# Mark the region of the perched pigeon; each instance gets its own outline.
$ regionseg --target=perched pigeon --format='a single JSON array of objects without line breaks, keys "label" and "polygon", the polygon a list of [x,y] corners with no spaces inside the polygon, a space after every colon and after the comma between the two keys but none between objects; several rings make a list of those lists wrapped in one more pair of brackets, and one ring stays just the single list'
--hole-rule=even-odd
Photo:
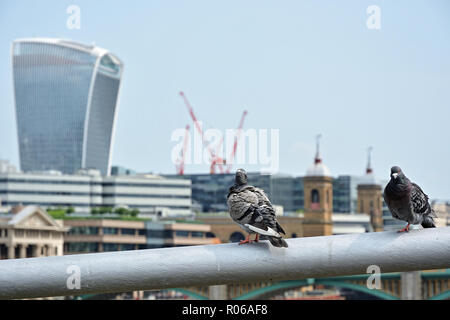
[{"label": "perched pigeon", "polygon": [[250,234],[256,233],[255,242],[259,242],[259,234],[263,235],[267,237],[271,244],[277,247],[288,247],[288,245],[279,233],[286,234],[277,221],[275,215],[275,211],[272,205],[262,189],[251,186],[247,184],[247,175],[244,169],[238,169],[235,178],[235,184],[229,190],[227,201],[231,218],[242,228],[249,234],[246,239],[238,244],[251,243]]},{"label": "perched pigeon", "polygon": [[408,231],[411,224],[420,224],[425,228],[434,228],[435,226],[433,219],[436,216],[428,201],[428,197],[417,184],[413,183],[405,176],[400,167],[395,166],[391,168],[391,178],[384,191],[384,199],[391,212],[393,217],[408,222],[407,226],[403,229],[399,230],[399,232]]}]

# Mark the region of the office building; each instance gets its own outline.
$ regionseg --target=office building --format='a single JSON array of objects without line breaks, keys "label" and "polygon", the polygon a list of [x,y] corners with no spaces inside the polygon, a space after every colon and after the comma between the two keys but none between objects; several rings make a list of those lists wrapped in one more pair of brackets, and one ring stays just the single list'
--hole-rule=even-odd
[{"label": "office building", "polygon": [[221,242],[211,232],[211,226],[206,224],[192,223],[180,223],[172,221],[161,221],[155,222],[147,220],[132,221],[120,219],[72,219],[68,220],[64,220],[64,226],[69,228],[69,232],[64,236],[64,254],[75,254],[96,252],[119,251],[183,246],[215,244]]},{"label": "office building", "polygon": [[23,172],[56,170],[71,175],[81,168],[96,168],[104,175],[109,175],[112,143],[123,64],[118,58],[107,50],[91,45],[86,45],[62,39],[34,38],[14,41],[12,47],[12,63],[20,162],[20,168]]},{"label": "office building", "polygon": [[[235,173],[231,174],[186,174],[182,176],[176,175],[166,175],[164,176],[171,179],[175,178],[192,180],[192,193],[193,205],[198,208],[197,212],[218,212],[227,211],[226,197],[230,188],[234,183]],[[291,213],[303,208],[303,186],[302,177],[293,177],[288,175],[278,174],[274,175],[255,172],[247,172],[249,184],[262,188],[268,196],[274,205],[279,205],[283,207],[284,212]]]},{"label": "office building", "polygon": [[0,202],[2,206],[11,208],[16,205],[38,205],[44,208],[73,207],[75,211],[89,213],[92,208],[103,207],[126,207],[161,216],[185,216],[191,214],[191,184],[189,180],[181,179],[167,179],[159,176],[149,175],[123,176],[101,176],[95,171],[83,171],[75,175],[68,175],[53,171],[46,173],[6,173],[0,174]]}]

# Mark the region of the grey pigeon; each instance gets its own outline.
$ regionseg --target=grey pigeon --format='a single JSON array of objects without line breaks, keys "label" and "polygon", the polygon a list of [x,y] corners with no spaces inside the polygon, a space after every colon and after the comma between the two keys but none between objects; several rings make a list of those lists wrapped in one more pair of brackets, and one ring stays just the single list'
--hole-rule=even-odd
[{"label": "grey pigeon", "polygon": [[273,246],[280,247],[288,247],[286,241],[282,238],[281,234],[285,234],[285,232],[277,221],[275,215],[275,211],[263,190],[247,184],[248,180],[247,175],[244,169],[238,169],[235,178],[235,184],[229,190],[227,197],[227,202],[231,218],[243,229],[249,234],[246,238],[238,244],[251,243],[250,235],[256,233],[255,242],[259,242],[259,234],[266,236]]},{"label": "grey pigeon", "polygon": [[403,229],[399,230],[399,232],[408,231],[411,224],[420,224],[425,228],[432,228],[436,227],[433,218],[436,216],[429,203],[428,197],[417,184],[413,183],[405,176],[400,167],[395,166],[391,168],[391,179],[385,188],[383,196],[386,203],[394,218],[405,221],[409,224]]}]

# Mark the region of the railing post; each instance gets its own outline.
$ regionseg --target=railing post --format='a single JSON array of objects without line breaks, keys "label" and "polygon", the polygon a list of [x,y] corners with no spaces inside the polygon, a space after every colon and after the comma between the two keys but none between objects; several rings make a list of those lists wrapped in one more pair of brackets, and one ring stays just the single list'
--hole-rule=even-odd
[{"label": "railing post", "polygon": [[401,272],[401,300],[422,300],[422,290],[421,275],[420,271],[412,271],[408,272]]},{"label": "railing post", "polygon": [[228,298],[228,294],[227,285],[217,285],[215,286],[210,286],[209,289],[209,299],[212,300],[227,300]]}]

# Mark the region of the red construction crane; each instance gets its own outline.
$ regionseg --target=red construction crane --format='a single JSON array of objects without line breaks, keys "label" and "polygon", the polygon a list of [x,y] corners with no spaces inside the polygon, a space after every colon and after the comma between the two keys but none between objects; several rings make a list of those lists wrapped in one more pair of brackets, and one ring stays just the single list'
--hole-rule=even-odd
[{"label": "red construction crane", "polygon": [[181,90],[180,95],[183,99],[188,109],[188,111],[192,119],[197,130],[201,136],[203,145],[205,145],[210,155],[211,159],[210,172],[211,174],[215,174],[215,168],[216,164],[219,167],[220,173],[223,173],[223,167],[222,165],[224,162],[222,158],[217,156],[214,152],[210,146],[208,141],[205,139],[203,131],[196,117],[192,107],[187,98],[185,94],[184,94]]},{"label": "red construction crane", "polygon": [[228,163],[226,171],[226,173],[230,173],[230,171],[234,162],[234,161],[236,154],[238,142],[241,134],[245,118],[248,113],[246,110],[244,110],[235,136],[233,148],[232,152],[228,159],[227,163]]},{"label": "red construction crane", "polygon": [[177,160],[176,169],[178,175],[183,175],[184,173],[184,167],[185,159],[187,148],[188,143],[189,139],[189,132],[190,126],[186,124],[185,133],[183,144],[183,148],[181,152],[181,160],[180,158]]}]

